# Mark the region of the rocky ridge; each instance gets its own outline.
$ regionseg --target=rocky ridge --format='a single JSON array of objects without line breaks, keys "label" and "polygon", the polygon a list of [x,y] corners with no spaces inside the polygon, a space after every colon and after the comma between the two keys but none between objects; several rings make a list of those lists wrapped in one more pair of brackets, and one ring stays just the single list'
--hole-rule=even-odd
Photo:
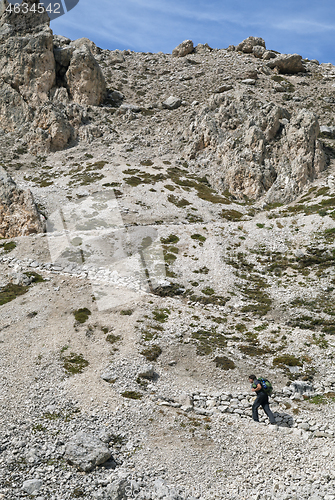
[{"label": "rocky ridge", "polygon": [[[171,55],[102,50],[86,39],[74,41],[52,34],[44,14],[28,21],[6,15],[1,9],[1,119],[4,132],[0,137],[2,156],[1,213],[7,217],[5,239],[0,241],[0,303],[1,383],[0,499],[30,498],[64,500],[76,497],[106,499],[270,498],[335,498],[334,440],[334,219],[335,195],[333,98],[334,66],[267,50],[264,40],[252,37],[222,50],[185,40]],[[278,424],[271,427],[260,409],[260,424],[250,421],[251,396],[246,376],[252,372],[269,377],[276,390],[270,402]],[[165,279],[153,287],[153,269],[161,270]],[[149,267],[148,250],[154,239],[154,267]],[[256,477],[250,463],[262,465],[262,477]],[[100,299],[108,291],[108,308]],[[30,68],[30,77],[23,72],[24,65]],[[33,219],[37,231],[28,230]]]}]

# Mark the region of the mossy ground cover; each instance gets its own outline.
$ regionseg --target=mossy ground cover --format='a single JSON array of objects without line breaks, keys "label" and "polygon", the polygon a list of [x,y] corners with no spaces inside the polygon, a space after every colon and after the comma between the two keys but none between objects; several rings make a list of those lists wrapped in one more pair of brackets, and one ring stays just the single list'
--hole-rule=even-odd
[{"label": "mossy ground cover", "polygon": [[161,347],[157,345],[152,345],[152,346],[148,348],[141,351],[141,354],[149,361],[156,361],[159,356],[161,355],[162,351]]},{"label": "mossy ground cover", "polygon": [[192,333],[192,338],[196,345],[197,346],[196,351],[197,354],[202,356],[211,354],[217,349],[224,349],[227,345],[227,341],[226,336],[222,334],[217,332],[215,327],[210,329],[200,329]]},{"label": "mossy ground cover", "polygon": [[191,174],[186,170],[182,169],[178,167],[172,167],[167,169],[167,173],[169,180],[173,182],[182,189],[187,190],[193,189],[196,193],[199,198],[214,204],[229,204],[232,202],[224,196],[217,194],[210,186],[208,181],[206,177],[199,177],[193,174]]},{"label": "mossy ground cover", "polygon": [[78,374],[82,373],[85,367],[89,366],[89,361],[85,360],[82,354],[77,354],[72,352],[67,356],[62,356],[63,366],[66,372],[71,375]]},{"label": "mossy ground cover", "polygon": [[91,314],[91,311],[87,308],[81,308],[73,312],[74,315],[77,322],[82,324],[86,322]]},{"label": "mossy ground cover", "polygon": [[0,306],[5,304],[15,299],[19,296],[23,295],[28,292],[29,286],[16,285],[12,284],[9,284],[4,287],[0,289]]},{"label": "mossy ground cover", "polygon": [[0,248],[2,248],[5,253],[8,253],[14,250],[16,247],[17,246],[15,242],[11,241],[7,242],[0,243]]}]

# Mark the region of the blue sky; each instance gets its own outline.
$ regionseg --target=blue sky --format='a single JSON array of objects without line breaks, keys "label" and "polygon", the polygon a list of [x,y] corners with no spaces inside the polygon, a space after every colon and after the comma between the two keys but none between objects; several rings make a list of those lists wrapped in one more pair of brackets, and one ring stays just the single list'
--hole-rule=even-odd
[{"label": "blue sky", "polygon": [[207,43],[214,48],[224,48],[231,44],[236,44],[251,35],[264,38],[267,48],[277,50],[283,53],[298,53],[305,57],[335,64],[335,0],[329,0],[252,0],[206,0],[80,0],[78,4],[72,11],[52,21],[51,26],[55,34],[67,36],[72,39],[83,37],[91,38],[100,48],[154,52],[162,51],[170,54],[174,47],[186,39],[192,39],[194,43]]}]

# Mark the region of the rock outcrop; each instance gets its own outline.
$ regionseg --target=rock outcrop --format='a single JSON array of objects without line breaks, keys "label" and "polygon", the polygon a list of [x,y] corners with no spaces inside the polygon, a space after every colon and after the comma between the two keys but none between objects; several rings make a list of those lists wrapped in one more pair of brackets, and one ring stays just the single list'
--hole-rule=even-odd
[{"label": "rock outcrop", "polygon": [[69,463],[77,467],[78,470],[86,472],[93,470],[95,466],[105,463],[112,456],[107,446],[98,438],[91,434],[83,432],[79,432],[65,445],[65,456]]},{"label": "rock outcrop", "polygon": [[193,52],[194,48],[193,41],[189,40],[185,40],[175,48],[172,52],[172,56],[175,57],[183,57]]},{"label": "rock outcrop", "polygon": [[4,169],[0,166],[0,237],[5,238],[9,238],[43,232],[45,227],[43,219],[39,213],[35,204],[30,190],[24,191],[18,189],[12,178],[8,175]]},{"label": "rock outcrop", "polygon": [[191,158],[203,155],[215,160],[210,172],[211,186],[221,190],[227,189],[236,196],[240,198],[246,197],[256,199],[265,195],[268,202],[288,202],[293,200],[309,182],[315,179],[324,168],[326,163],[322,148],[318,139],[319,127],[317,116],[310,111],[302,110],[293,117],[284,108],[271,104],[262,107],[257,103],[244,97],[234,101],[219,94],[212,97],[209,103],[192,123],[188,132],[193,140],[189,153]]},{"label": "rock outcrop", "polygon": [[[80,127],[86,125],[80,120],[85,114],[85,105],[95,106],[101,104],[105,96],[106,86],[104,77],[98,64],[93,55],[96,48],[94,44],[87,39],[80,39],[73,42],[65,37],[54,36],[49,26],[49,18],[46,12],[12,13],[5,12],[8,5],[7,0],[3,0],[0,9],[0,127],[7,132],[15,131],[19,126],[27,135],[32,153],[61,150],[78,137],[86,136],[79,132]],[[28,0],[28,7],[39,4],[38,0]]]},{"label": "rock outcrop", "polygon": [[302,56],[297,54],[281,54],[269,62],[267,66],[272,69],[276,68],[278,73],[285,74],[293,74],[306,71],[302,61]]}]

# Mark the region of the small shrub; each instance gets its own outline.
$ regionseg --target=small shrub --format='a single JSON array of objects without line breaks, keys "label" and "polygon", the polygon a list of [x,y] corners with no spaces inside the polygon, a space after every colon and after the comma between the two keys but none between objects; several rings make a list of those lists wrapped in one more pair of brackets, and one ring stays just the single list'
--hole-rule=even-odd
[{"label": "small shrub", "polygon": [[148,361],[156,361],[157,359],[161,354],[162,353],[162,349],[157,345],[152,345],[151,347],[140,352]]},{"label": "small shrub", "polygon": [[273,359],[273,365],[276,366],[283,366],[281,365],[290,366],[297,366],[301,367],[302,366],[302,362],[297,358],[293,355],[288,354],[284,354]]},{"label": "small shrub", "polygon": [[121,310],[120,313],[122,315],[128,316],[132,315],[133,311],[134,310],[128,309],[126,310]]},{"label": "small shrub", "polygon": [[118,341],[119,339],[120,341],[120,336],[115,335],[111,333],[112,334],[107,335],[106,340],[107,341],[112,344]]},{"label": "small shrub", "polygon": [[179,242],[179,237],[175,235],[171,234],[166,238],[161,238],[161,242],[164,244],[175,244]]},{"label": "small shrub", "polygon": [[125,398],[132,399],[133,399],[137,400],[142,398],[143,395],[142,394],[135,391],[126,391],[120,394]]},{"label": "small shrub", "polygon": [[216,362],[216,367],[218,367],[225,370],[234,369],[236,366],[234,362],[228,358],[224,356],[220,356],[222,357],[216,357],[214,360],[215,364]]},{"label": "small shrub", "polygon": [[20,285],[8,284],[7,286],[3,287],[0,291],[0,306],[5,304],[13,300],[17,297],[26,293],[27,292],[29,287]]},{"label": "small shrub", "polygon": [[45,281],[43,277],[37,273],[35,272],[27,272],[23,273],[28,277],[31,278],[32,282],[36,283],[43,282]]},{"label": "small shrub", "polygon": [[152,314],[153,314],[154,320],[158,322],[163,323],[168,319],[170,312],[170,310],[165,308],[166,309],[161,308],[163,309],[158,309],[154,310]]},{"label": "small shrub", "polygon": [[17,245],[16,244],[15,242],[11,241],[10,242],[0,243],[0,248],[3,248],[4,252],[7,253],[8,253],[15,249]]},{"label": "small shrub", "polygon": [[81,308],[73,312],[73,313],[75,317],[76,321],[82,324],[86,322],[91,314],[91,312],[89,309],[85,308]]},{"label": "small shrub", "polygon": [[198,240],[196,241],[202,242],[206,241],[206,237],[203,236],[199,234],[193,234],[192,236],[191,234],[191,238],[194,240]]},{"label": "small shrub", "polygon": [[82,373],[85,367],[89,365],[88,361],[84,359],[82,354],[70,353],[70,355],[68,356],[64,356],[63,359],[63,364],[65,371],[72,375]]}]

